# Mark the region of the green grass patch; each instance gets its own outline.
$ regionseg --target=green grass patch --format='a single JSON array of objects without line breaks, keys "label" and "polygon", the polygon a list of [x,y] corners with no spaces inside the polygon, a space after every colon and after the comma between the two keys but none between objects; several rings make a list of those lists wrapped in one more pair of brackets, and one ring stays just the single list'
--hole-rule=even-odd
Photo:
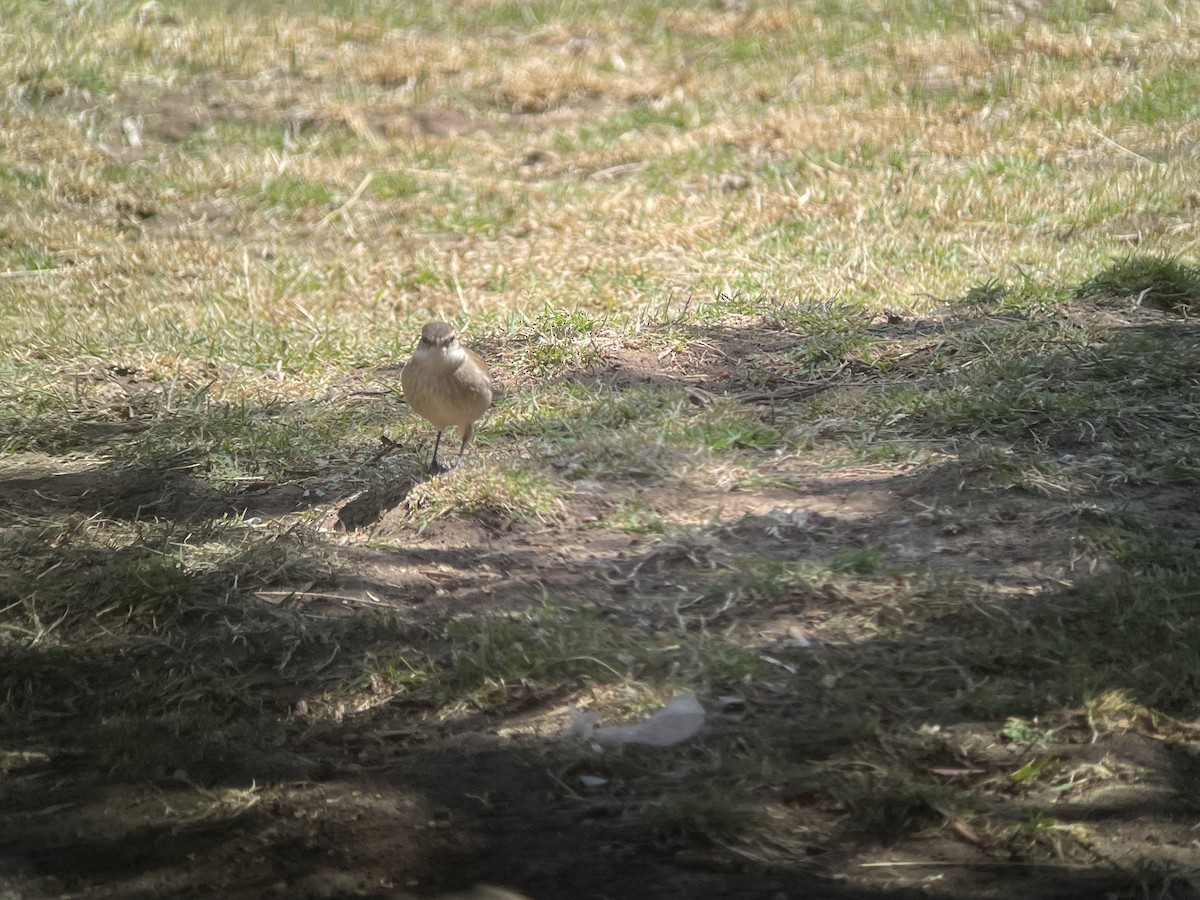
[{"label": "green grass patch", "polygon": [[648,504],[635,499],[625,501],[602,521],[605,526],[636,534],[663,534],[666,530],[666,526],[657,510]]},{"label": "green grass patch", "polygon": [[868,331],[873,316],[867,308],[856,304],[841,303],[813,304],[795,303],[786,305],[774,315],[783,328],[803,336],[790,355],[795,363],[807,369],[819,369],[839,364],[862,355],[878,339]]},{"label": "green grass patch", "polygon": [[[764,673],[758,655],[723,636],[701,632],[692,634],[669,627],[649,629],[627,614],[592,608],[567,607],[547,602],[518,613],[482,615],[452,622],[449,626],[451,669],[438,678],[434,690],[443,702],[465,699],[479,707],[501,706],[528,691],[575,689],[588,685],[627,684],[632,686],[669,683],[692,685],[705,691],[742,685]],[[628,711],[641,717],[657,708],[653,704]]]},{"label": "green grass patch", "polygon": [[1136,255],[1121,259],[1082,282],[1077,291],[1079,297],[1086,299],[1134,299],[1139,302],[1169,310],[1188,310],[1200,305],[1200,267],[1182,261],[1176,258]]},{"label": "green grass patch", "polygon": [[610,147],[624,140],[633,140],[651,135],[663,135],[689,127],[695,127],[695,112],[679,105],[655,107],[645,104],[636,104],[620,110],[603,119],[582,124],[575,133],[559,133],[557,140],[557,150],[568,152]]},{"label": "green grass patch", "polygon": [[384,200],[394,200],[410,198],[419,196],[425,189],[423,183],[416,177],[404,172],[386,172],[375,175],[368,189],[374,196]]},{"label": "green grass patch", "polygon": [[1160,71],[1140,79],[1135,89],[1129,91],[1123,96],[1088,111],[1089,117],[1098,122],[1117,121],[1159,126],[1164,122],[1192,119],[1200,107],[1197,93],[1200,89],[1200,78],[1192,71],[1169,66]]},{"label": "green grass patch", "polygon": [[781,445],[781,435],[776,429],[761,420],[755,411],[733,403],[715,404],[703,413],[695,416],[691,422],[684,421],[670,432],[672,438],[682,446],[703,448],[713,451],[725,451],[733,449],[768,450]]},{"label": "green grass patch", "polygon": [[[271,124],[223,119],[219,119],[208,126],[194,132],[183,139],[179,145],[183,152],[192,156],[201,157],[218,152],[223,155],[240,150],[283,150],[287,134],[282,124]],[[280,194],[288,192],[286,185],[278,185],[267,190]]]},{"label": "green grass patch", "polygon": [[272,179],[265,183],[262,192],[262,198],[267,204],[281,208],[287,212],[292,213],[314,206],[327,206],[332,202],[333,194],[326,186],[303,177],[292,176]]},{"label": "green grass patch", "polygon": [[54,256],[48,249],[34,244],[22,241],[12,241],[0,246],[0,270],[32,272],[51,269],[55,267],[56,263]]},{"label": "green grass patch", "polygon": [[423,214],[420,220],[421,229],[432,234],[456,233],[466,235],[481,235],[494,239],[508,226],[519,220],[527,208],[527,201],[509,192],[472,192],[450,181],[435,192],[440,202],[438,206]]},{"label": "green grass patch", "polygon": [[195,756],[184,748],[193,739],[204,745],[207,731],[253,712],[267,697],[259,692],[286,671],[302,677],[349,632],[349,623],[313,630],[300,614],[259,603],[252,594],[279,585],[320,583],[331,572],[318,549],[292,537],[253,534],[233,523],[212,522],[187,530],[170,523],[129,525],[97,517],[76,519],[73,528],[49,544],[38,537],[39,524],[5,518],[6,542],[0,557],[0,641],[6,650],[0,670],[0,701],[11,725],[23,727],[50,714],[71,714],[83,730],[79,740],[109,758],[109,764],[159,777],[174,772],[146,770],[160,763],[157,743],[140,752],[135,735],[164,732],[164,740],[181,753],[179,765]]},{"label": "green grass patch", "polygon": [[423,531],[433,520],[452,515],[466,515],[498,530],[507,530],[515,524],[547,523],[561,516],[561,489],[554,481],[539,473],[523,469],[503,469],[491,467],[456,473],[450,477],[427,482],[412,490],[407,500],[408,516],[418,531]]},{"label": "green grass patch", "polygon": [[869,773],[865,774],[846,774],[816,781],[845,812],[847,829],[861,837],[887,844],[893,843],[908,835],[939,826],[970,810],[970,798],[954,788],[926,779],[920,779],[895,773]]},{"label": "green grass patch", "polygon": [[465,696],[478,706],[489,706],[507,701],[510,693],[531,682],[607,681],[627,677],[639,661],[643,664],[653,655],[654,643],[646,639],[631,642],[631,632],[597,610],[563,608],[546,605],[515,615],[490,615],[451,623],[449,631],[452,647],[452,668],[442,686],[454,696]]},{"label": "green grass patch", "polygon": [[980,655],[1005,661],[1006,674],[989,673],[988,680],[1006,686],[999,693],[1008,696],[1010,712],[1036,710],[1047,701],[1074,706],[1117,690],[1137,704],[1177,715],[1194,708],[1200,696],[1200,653],[1197,649],[1200,596],[1200,560],[1194,550],[1156,539],[1117,538],[1116,547],[1122,567],[1102,577],[1086,579],[1044,611],[1028,610],[976,640]]},{"label": "green grass patch", "polygon": [[19,168],[11,168],[0,164],[0,187],[9,186],[16,188],[35,190],[46,187],[46,179],[44,173],[32,172]]},{"label": "green grass patch", "polygon": [[751,829],[758,819],[754,811],[734,802],[726,792],[710,787],[692,791],[671,793],[648,809],[644,816],[646,822],[666,837],[704,838],[720,842],[735,841]]}]

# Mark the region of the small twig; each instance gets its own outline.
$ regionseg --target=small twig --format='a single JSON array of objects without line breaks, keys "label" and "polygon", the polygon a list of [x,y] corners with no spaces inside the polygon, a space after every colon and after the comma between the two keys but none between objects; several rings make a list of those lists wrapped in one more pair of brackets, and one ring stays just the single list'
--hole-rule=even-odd
[{"label": "small twig", "polygon": [[556,783],[566,792],[568,797],[576,800],[587,801],[590,799],[581,795],[560,778],[547,768],[545,771],[549,778]]},{"label": "small twig", "polygon": [[373,179],[373,171],[368,171],[352,194],[345,202],[322,218],[318,224],[318,228],[324,227],[330,223],[336,216],[345,214],[361,197]]},{"label": "small twig", "polygon": [[340,645],[336,645],[331,655],[323,662],[313,668],[311,672],[312,676],[318,674],[325,670],[337,657],[341,651]]},{"label": "small twig", "polygon": [[370,606],[384,606],[391,607],[392,604],[373,598],[362,598],[330,593],[302,591],[255,591],[256,595],[265,598],[275,596],[332,600],[340,602]]},{"label": "small twig", "polygon": [[7,270],[0,273],[0,278],[37,277],[65,272],[66,268],[58,267],[60,268],[52,268],[21,270]]},{"label": "small twig", "polygon": [[373,455],[368,462],[373,465],[378,463],[388,454],[402,447],[402,445],[392,440],[385,434],[381,434],[380,437],[382,448]]},{"label": "small twig", "polygon": [[747,403],[772,402],[777,400],[794,399],[815,395],[836,386],[832,383],[825,382],[821,383],[795,384],[773,391],[755,391],[745,392],[733,395],[738,402]]},{"label": "small twig", "polygon": [[630,162],[613,166],[592,172],[588,176],[589,180],[593,180],[600,181],[613,179],[621,175],[630,174],[638,171],[646,167],[646,162]]},{"label": "small twig", "polygon": [[1159,167],[1165,167],[1165,163],[1155,161],[1126,147],[1104,134],[1100,129],[1093,125],[1088,126],[1103,141],[1116,149],[1125,153],[1143,162]]},{"label": "small twig", "polygon": [[550,664],[583,661],[592,662],[606,669],[619,678],[624,677],[624,674],[618,671],[608,664],[594,656],[580,656],[570,657],[552,661]]},{"label": "small twig", "polygon": [[766,858],[724,842],[710,838],[715,845],[735,855],[761,865],[769,865],[770,861]]}]

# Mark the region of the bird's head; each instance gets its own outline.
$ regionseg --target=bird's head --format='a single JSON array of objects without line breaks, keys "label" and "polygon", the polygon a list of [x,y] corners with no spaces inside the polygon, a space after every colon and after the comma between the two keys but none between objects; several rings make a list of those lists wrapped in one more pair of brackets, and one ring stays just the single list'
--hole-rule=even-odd
[{"label": "bird's head", "polygon": [[423,327],[420,340],[420,347],[428,350],[443,351],[453,348],[457,342],[457,336],[453,327],[446,322],[430,322]]}]

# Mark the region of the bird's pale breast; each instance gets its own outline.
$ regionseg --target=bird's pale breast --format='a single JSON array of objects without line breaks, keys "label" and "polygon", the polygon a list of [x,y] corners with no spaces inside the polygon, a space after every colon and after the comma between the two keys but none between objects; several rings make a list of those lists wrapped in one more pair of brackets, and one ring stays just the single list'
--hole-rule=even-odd
[{"label": "bird's pale breast", "polygon": [[457,365],[449,364],[439,355],[433,358],[423,355],[415,355],[402,372],[401,379],[407,401],[416,412],[428,420],[439,430],[451,426],[465,427],[480,418],[491,404],[490,378],[482,361],[470,351],[465,351],[463,358]]}]

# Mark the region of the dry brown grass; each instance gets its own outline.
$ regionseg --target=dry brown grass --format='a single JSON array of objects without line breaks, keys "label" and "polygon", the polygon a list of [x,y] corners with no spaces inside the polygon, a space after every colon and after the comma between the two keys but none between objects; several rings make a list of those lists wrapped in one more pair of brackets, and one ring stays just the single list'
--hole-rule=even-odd
[{"label": "dry brown grass", "polygon": [[[315,314],[377,319],[380,309],[493,315],[562,304],[634,310],[654,300],[642,289],[620,287],[628,275],[650,280],[658,291],[698,294],[747,286],[782,296],[827,296],[852,283],[869,303],[888,296],[916,308],[925,294],[952,295],[971,282],[1038,258],[1039,275],[1067,281],[1110,251],[1103,229],[1079,229],[1068,242],[1045,244],[1046,228],[1068,229],[1112,203],[1187,197],[1192,175],[1185,155],[1187,121],[1110,121],[1087,112],[1134,96],[1191,58],[1187,21],[1152,18],[1123,27],[1104,16],[1072,24],[984,20],[939,31],[911,27],[858,46],[845,59],[829,59],[822,42],[856,34],[810,13],[761,5],[748,14],[669,10],[645,33],[587,20],[447,33],[329,17],[265,17],[242,28],[185,8],[174,23],[140,25],[123,16],[59,13],[58,32],[7,40],[6,65],[19,101],[3,126],[8,166],[47,166],[51,183],[9,214],[8,229],[29,235],[71,271],[24,281],[21,292],[65,299],[85,290],[130,304],[246,293],[244,257],[305,267],[318,283],[301,298],[282,299]],[[284,177],[319,184],[343,210],[302,201],[282,209],[256,198],[265,184]],[[194,153],[154,137],[186,118],[193,137],[218,131]],[[700,65],[704,56],[736,49],[741,38],[761,42],[763,56]],[[1031,171],[1001,179],[986,170],[995,157],[1028,161]],[[390,176],[413,179],[407,196],[382,198],[380,182]],[[120,126],[125,117],[142,122],[143,148],[132,148]],[[1150,249],[1178,244],[1181,234],[1139,233]],[[638,118],[589,139],[588,132],[632,109]],[[722,189],[726,174],[749,179],[745,190]],[[791,246],[772,236],[783,223],[796,230]],[[281,306],[278,298],[256,309],[269,320]],[[279,143],[289,127],[299,133],[284,151]],[[201,91],[193,73],[215,75]]]}]

